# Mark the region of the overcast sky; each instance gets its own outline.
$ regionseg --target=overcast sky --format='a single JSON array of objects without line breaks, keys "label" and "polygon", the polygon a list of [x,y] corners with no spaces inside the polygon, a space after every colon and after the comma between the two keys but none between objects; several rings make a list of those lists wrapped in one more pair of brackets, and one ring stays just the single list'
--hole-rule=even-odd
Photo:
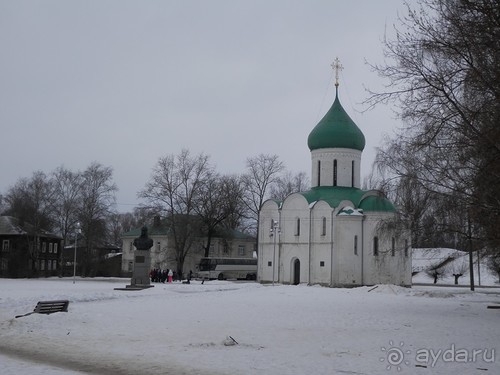
[{"label": "overcast sky", "polygon": [[340,101],[365,135],[367,143],[363,153],[362,178],[367,175],[383,136],[399,125],[391,108],[382,106],[363,114],[361,103],[368,95],[364,88],[381,89],[383,82],[364,61],[375,63],[383,61],[381,42],[385,33],[393,35],[393,25],[405,11],[402,0],[332,0],[314,1],[272,0],[179,1],[75,0],[0,0],[0,122],[1,130],[0,161],[0,195],[22,177],[30,177],[35,170],[50,172],[62,165],[71,170],[83,170],[94,161],[113,168],[119,212],[131,211],[138,203],[137,192],[143,188],[159,158],[186,148],[195,154],[206,152],[221,173],[243,173],[247,158],[261,153],[278,155],[290,171],[310,173],[310,153],[306,143],[308,135],[334,101],[334,73],[330,65],[337,56],[345,68],[340,75]]}]

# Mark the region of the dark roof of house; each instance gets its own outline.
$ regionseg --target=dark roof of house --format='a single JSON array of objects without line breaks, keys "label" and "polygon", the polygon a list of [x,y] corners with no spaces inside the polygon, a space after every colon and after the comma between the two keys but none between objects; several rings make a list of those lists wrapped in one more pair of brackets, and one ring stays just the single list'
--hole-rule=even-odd
[{"label": "dark roof of house", "polygon": [[32,236],[36,234],[40,236],[51,238],[56,238],[61,239],[62,237],[47,230],[41,229],[36,230],[35,226],[30,223],[22,222],[18,219],[14,217],[10,216],[0,216],[0,235],[27,235]]}]

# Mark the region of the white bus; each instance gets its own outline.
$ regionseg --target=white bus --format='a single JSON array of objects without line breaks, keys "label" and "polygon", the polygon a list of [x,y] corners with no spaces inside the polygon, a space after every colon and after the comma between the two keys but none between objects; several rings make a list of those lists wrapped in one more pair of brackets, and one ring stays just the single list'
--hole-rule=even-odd
[{"label": "white bus", "polygon": [[213,257],[209,258],[204,258],[200,259],[198,277],[205,279],[216,279],[220,280],[229,279],[237,279],[256,280],[257,272],[257,259],[253,258],[220,258]]}]

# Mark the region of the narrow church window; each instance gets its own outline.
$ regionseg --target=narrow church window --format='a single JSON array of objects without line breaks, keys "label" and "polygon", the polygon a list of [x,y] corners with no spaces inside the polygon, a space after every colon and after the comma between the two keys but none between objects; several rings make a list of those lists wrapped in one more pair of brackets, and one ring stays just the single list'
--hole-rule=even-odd
[{"label": "narrow church window", "polygon": [[337,161],[335,158],[333,168],[333,186],[337,186]]},{"label": "narrow church window", "polygon": [[2,247],[2,251],[7,252],[9,251],[9,240],[3,240]]},{"label": "narrow church window", "polygon": [[358,255],[358,237],[356,234],[354,237],[354,255]]},{"label": "narrow church window", "polygon": [[321,186],[321,162],[322,161],[318,160],[318,164],[317,167],[318,165],[317,181],[317,186]]},{"label": "narrow church window", "polygon": [[56,253],[57,253],[58,249],[58,244],[56,243],[54,243],[53,252]]},{"label": "narrow church window", "polygon": [[320,267],[324,267],[325,266],[325,262],[324,261],[320,261]]},{"label": "narrow church window", "polygon": [[395,238],[393,237],[392,236],[391,252],[391,256],[395,256]]},{"label": "narrow church window", "polygon": [[271,267],[272,265],[272,261],[268,261],[268,267]]},{"label": "narrow church window", "polygon": [[326,217],[323,217],[322,220],[322,230],[321,235],[324,236],[326,235]]},{"label": "narrow church window", "polygon": [[295,236],[300,236],[300,218],[297,218],[296,221]]},{"label": "narrow church window", "polygon": [[379,250],[379,245],[378,238],[376,235],[373,240],[373,254],[374,256],[378,256]]},{"label": "narrow church window", "polygon": [[405,244],[404,253],[405,257],[408,257],[409,253],[408,241],[409,240],[405,239]]},{"label": "narrow church window", "polygon": [[355,172],[354,174],[355,168],[355,162],[356,161],[352,160],[351,167],[351,186],[354,187],[355,181],[354,182],[355,178]]},{"label": "narrow church window", "polygon": [[161,248],[161,244],[158,240],[157,245],[157,252],[160,252]]}]

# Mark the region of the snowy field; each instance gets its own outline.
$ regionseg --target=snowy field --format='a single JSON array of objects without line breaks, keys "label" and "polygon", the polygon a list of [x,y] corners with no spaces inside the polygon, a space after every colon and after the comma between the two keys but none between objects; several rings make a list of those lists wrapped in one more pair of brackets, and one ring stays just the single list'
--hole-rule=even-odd
[{"label": "snowy field", "polygon": [[[458,284],[462,286],[466,286],[470,285],[469,263],[469,257],[468,253],[446,248],[423,248],[419,249],[412,249],[412,270],[419,273],[412,277],[413,283],[433,283],[433,278],[424,271],[438,265],[450,257],[450,261],[440,268],[440,274],[437,284],[454,285],[454,279],[453,274],[463,274],[458,280]],[[477,252],[473,258],[473,265],[475,285],[490,286],[495,286],[499,287],[499,276],[490,269],[487,264],[488,262],[487,258],[483,258],[478,269],[477,258]]]},{"label": "snowy field", "polygon": [[[71,279],[0,279],[0,374],[32,375],[93,374],[214,374],[442,374],[500,374],[500,310],[486,307],[500,304],[500,288],[480,288],[473,293],[465,288],[419,286],[409,289],[385,285],[347,289],[300,286],[265,286],[255,283],[220,281],[190,284],[158,284],[153,288],[141,291],[116,291],[114,287],[124,287],[130,279],[78,279],[75,285]],[[15,316],[32,311],[38,300],[70,299],[69,311],[48,315],[34,314],[16,319]]]}]

